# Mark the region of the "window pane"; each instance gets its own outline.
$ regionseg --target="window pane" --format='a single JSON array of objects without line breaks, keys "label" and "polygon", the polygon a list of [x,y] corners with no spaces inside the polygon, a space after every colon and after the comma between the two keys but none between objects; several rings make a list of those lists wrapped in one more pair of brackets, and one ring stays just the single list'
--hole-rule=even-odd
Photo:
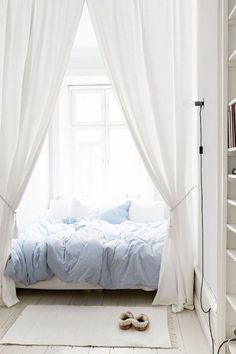
[{"label": "window pane", "polygon": [[109,91],[109,120],[112,122],[116,121],[117,122],[123,122],[125,121],[123,113],[121,109],[113,92],[111,91]]},{"label": "window pane", "polygon": [[145,169],[129,131],[127,127],[111,127],[109,130],[109,148],[110,156],[109,161],[108,182],[107,186],[110,197],[118,199],[121,198],[141,198],[153,200],[154,194],[154,187]]},{"label": "window pane", "polygon": [[101,122],[102,120],[102,94],[101,92],[91,91],[86,92],[84,91],[80,92],[78,91],[74,91],[76,92],[72,92],[74,112],[73,113],[73,121],[76,122],[90,123],[93,122]]},{"label": "window pane", "polygon": [[85,200],[98,202],[102,197],[104,184],[104,180],[103,139],[103,133],[101,128],[76,128],[74,137],[75,141],[74,148],[74,172],[73,176],[74,182],[74,190],[75,194]]}]

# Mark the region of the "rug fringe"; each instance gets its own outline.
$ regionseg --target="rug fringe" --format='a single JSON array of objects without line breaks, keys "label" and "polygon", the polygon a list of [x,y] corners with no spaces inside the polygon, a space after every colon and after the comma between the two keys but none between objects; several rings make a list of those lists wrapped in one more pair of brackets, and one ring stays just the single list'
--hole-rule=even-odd
[{"label": "rug fringe", "polygon": [[168,325],[170,337],[171,344],[173,348],[177,349],[179,347],[178,342],[178,337],[176,332],[176,328],[173,314],[171,310],[171,306],[168,306],[167,312],[168,320]]},{"label": "rug fringe", "polygon": [[2,339],[6,333],[14,323],[20,315],[22,311],[23,311],[26,306],[19,306],[18,304],[19,308],[17,308],[15,312],[10,315],[2,325],[0,331],[0,339]]}]

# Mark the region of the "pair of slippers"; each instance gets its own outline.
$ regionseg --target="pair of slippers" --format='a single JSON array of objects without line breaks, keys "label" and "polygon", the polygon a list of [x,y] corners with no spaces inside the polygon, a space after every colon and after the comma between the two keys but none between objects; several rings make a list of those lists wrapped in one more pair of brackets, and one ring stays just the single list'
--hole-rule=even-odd
[{"label": "pair of slippers", "polygon": [[136,330],[141,331],[143,331],[147,329],[149,325],[149,319],[145,314],[141,314],[135,317],[134,316],[131,312],[127,311],[127,312],[121,314],[119,322],[119,325],[120,329],[125,330],[127,330],[133,326]]}]

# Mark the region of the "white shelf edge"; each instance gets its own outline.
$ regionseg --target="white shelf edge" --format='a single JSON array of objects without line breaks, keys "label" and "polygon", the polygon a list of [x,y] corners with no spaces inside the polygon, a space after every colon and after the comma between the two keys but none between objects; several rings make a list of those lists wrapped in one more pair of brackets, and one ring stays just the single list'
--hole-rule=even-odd
[{"label": "white shelf edge", "polygon": [[235,49],[229,57],[229,62],[232,62],[236,60],[236,51]]},{"label": "white shelf edge", "polygon": [[235,156],[236,151],[236,147],[232,147],[234,148],[228,148],[227,152],[228,150],[228,156]]},{"label": "white shelf edge", "polygon": [[236,224],[227,224],[227,229],[231,231],[236,234]]},{"label": "white shelf edge", "polygon": [[232,104],[236,103],[236,97],[234,98],[228,102],[228,105],[232,105]]},{"label": "white shelf edge", "polygon": [[227,201],[229,205],[234,206],[236,206],[236,200],[230,199],[227,200]]},{"label": "white shelf edge", "polygon": [[236,312],[236,295],[232,294],[227,294],[226,297],[228,302],[231,306],[234,311]]},{"label": "white shelf edge", "polygon": [[229,20],[235,19],[236,17],[236,5],[235,5],[229,14],[228,19]]},{"label": "white shelf edge", "polygon": [[236,354],[236,343],[235,342],[231,342],[230,344],[229,342],[229,349],[231,354]]},{"label": "white shelf edge", "polygon": [[236,180],[236,175],[232,174],[228,174],[228,180]]},{"label": "white shelf edge", "polygon": [[227,254],[232,260],[236,262],[236,249],[227,249]]}]

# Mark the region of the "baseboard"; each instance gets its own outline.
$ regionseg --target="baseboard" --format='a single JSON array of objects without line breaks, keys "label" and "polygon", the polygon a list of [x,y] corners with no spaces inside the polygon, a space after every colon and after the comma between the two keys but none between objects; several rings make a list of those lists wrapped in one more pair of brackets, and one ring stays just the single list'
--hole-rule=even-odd
[{"label": "baseboard", "polygon": [[[210,346],[211,344],[211,340],[208,321],[208,314],[203,313],[201,309],[199,294],[200,294],[201,276],[201,272],[199,268],[195,268],[195,292],[194,301],[196,313],[200,323],[203,331],[206,337],[209,344]],[[203,294],[203,299],[204,309],[212,308],[211,309],[211,320],[213,332],[213,337],[214,335],[215,342],[217,342],[216,338],[217,328],[217,304],[216,299],[207,283],[204,283]]]},{"label": "baseboard", "polygon": [[[195,310],[199,321],[204,334],[207,339],[209,346],[211,346],[211,339],[209,329],[208,322],[206,318],[206,315],[202,312],[201,308],[200,303],[198,300],[197,296],[195,294],[194,298]],[[214,332],[215,334],[215,329]],[[213,326],[214,328],[214,325]]]}]

